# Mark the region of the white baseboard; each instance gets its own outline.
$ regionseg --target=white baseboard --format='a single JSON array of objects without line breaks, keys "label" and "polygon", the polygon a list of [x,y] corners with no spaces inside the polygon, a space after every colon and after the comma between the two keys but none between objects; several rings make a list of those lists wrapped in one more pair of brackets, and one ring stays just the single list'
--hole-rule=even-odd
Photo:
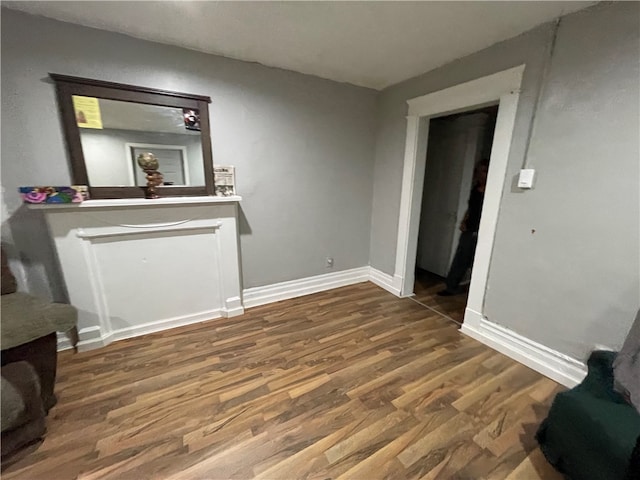
[{"label": "white baseboard", "polygon": [[[110,342],[156,332],[220,317],[235,317],[243,314],[246,308],[258,306],[363,282],[370,281],[390,292],[397,296],[401,294],[395,278],[372,267],[366,266],[344,271],[326,274],[259,287],[250,288],[243,291],[243,302],[237,297],[227,299],[225,305],[222,309],[137,325],[109,332],[101,332],[99,326],[81,330],[79,336],[78,351],[84,351],[102,347]],[[69,340],[63,335],[58,335],[58,351],[72,348]]]},{"label": "white baseboard", "polygon": [[244,314],[244,307],[242,303],[242,300],[239,296],[226,299],[223,307],[220,312],[223,317],[229,318],[237,316]]},{"label": "white baseboard", "polygon": [[[201,322],[221,317],[222,313],[220,309],[207,311],[165,319],[115,330],[111,332],[102,332],[99,327],[92,327],[84,329],[80,329],[79,334],[78,351],[87,351],[102,347],[112,342],[157,332]],[[58,351],[64,350],[72,348],[68,338],[63,334],[58,334]]]},{"label": "white baseboard", "polygon": [[[366,266],[349,270],[310,277],[266,286],[247,289],[243,292],[243,303],[236,297],[227,299],[225,307],[221,309],[133,326],[107,333],[101,333],[99,327],[79,331],[78,351],[84,351],[102,347],[110,342],[156,332],[220,317],[235,317],[243,314],[245,309],[266,304],[363,282],[370,280],[370,267]],[[71,345],[64,335],[60,335],[58,339],[58,350],[70,349]]]},{"label": "white baseboard", "polygon": [[[232,317],[244,314],[244,309],[324,291],[344,286],[370,281],[400,298],[400,279],[380,271],[372,267],[367,266],[339,272],[321,275],[260,287],[251,288],[244,290],[242,303],[236,298],[228,299],[226,308],[213,310],[136,325],[102,334],[99,327],[92,327],[80,330],[78,348],[79,352],[101,347],[115,341],[161,331],[221,317]],[[586,374],[586,366],[581,362],[520,335],[506,328],[488,321],[479,313],[468,308],[465,312],[465,322],[460,329],[463,333],[531,368],[567,387],[572,387],[580,383]],[[58,351],[72,348],[69,339],[63,334],[58,334]]]},{"label": "white baseboard", "polygon": [[66,335],[65,333],[57,332],[56,331],[57,339],[57,351],[61,351],[71,349],[72,347],[70,340]]},{"label": "white baseboard", "polygon": [[259,287],[248,288],[243,291],[244,308],[249,308],[320,292],[340,287],[368,281],[369,279],[369,267],[362,267],[339,272],[326,274]]},{"label": "white baseboard", "polygon": [[245,311],[243,307],[236,307],[234,308],[224,308],[220,310],[221,317],[230,318],[238,316],[243,315]]},{"label": "white baseboard", "polygon": [[565,386],[571,388],[580,383],[584,378],[587,372],[586,366],[580,361],[533,341],[506,328],[481,318],[474,321],[471,317],[478,316],[477,312],[472,312],[468,310],[465,315],[465,321],[461,328],[461,332],[521,363]]},{"label": "white baseboard", "polygon": [[[110,342],[105,342],[106,337],[102,336],[100,327],[95,326],[82,329],[78,331],[79,340],[77,345],[78,351],[85,351],[90,350],[104,346]],[[65,333],[57,332],[57,351],[67,350],[73,348],[69,338]]]},{"label": "white baseboard", "polygon": [[111,334],[112,340],[120,340],[157,332],[201,322],[221,317],[221,312],[219,308],[214,310],[206,311],[188,315],[175,317],[158,321],[137,325],[115,330]]},{"label": "white baseboard", "polygon": [[482,314],[472,309],[467,306],[465,309],[464,318],[464,323],[468,326],[472,325],[475,326],[480,325],[484,318]]},{"label": "white baseboard", "polygon": [[400,293],[400,287],[394,276],[385,273],[372,267],[369,267],[370,270],[369,275],[369,280],[373,283],[377,285],[391,293],[397,296],[401,296]]}]

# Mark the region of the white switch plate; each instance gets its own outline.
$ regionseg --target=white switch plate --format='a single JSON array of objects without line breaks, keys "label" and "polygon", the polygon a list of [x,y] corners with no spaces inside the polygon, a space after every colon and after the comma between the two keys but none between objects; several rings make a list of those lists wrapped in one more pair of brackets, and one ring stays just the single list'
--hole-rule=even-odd
[{"label": "white switch plate", "polygon": [[535,174],[535,169],[521,169],[518,181],[518,187],[524,189],[530,189],[533,187],[533,183]]}]

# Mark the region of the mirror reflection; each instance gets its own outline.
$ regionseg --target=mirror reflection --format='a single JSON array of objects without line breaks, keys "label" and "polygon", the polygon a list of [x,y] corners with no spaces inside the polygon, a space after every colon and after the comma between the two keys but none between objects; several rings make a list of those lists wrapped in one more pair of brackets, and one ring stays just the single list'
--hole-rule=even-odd
[{"label": "mirror reflection", "polygon": [[74,109],[90,185],[95,187],[104,186],[145,186],[147,182],[144,171],[140,168],[136,160],[141,153],[152,153],[158,159],[159,165],[158,171],[163,175],[163,186],[200,186],[205,184],[198,110],[151,105],[89,97],[73,96]]}]

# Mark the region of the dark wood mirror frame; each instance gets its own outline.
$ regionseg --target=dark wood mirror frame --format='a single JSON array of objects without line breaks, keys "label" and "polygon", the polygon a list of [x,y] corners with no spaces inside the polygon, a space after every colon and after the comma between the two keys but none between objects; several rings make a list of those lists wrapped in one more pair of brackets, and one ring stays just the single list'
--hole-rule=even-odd
[{"label": "dark wood mirror frame", "polygon": [[205,186],[191,186],[157,187],[159,196],[185,196],[214,195],[214,183],[208,105],[211,101],[210,97],[116,83],[50,73],[49,75],[55,82],[59,108],[66,144],[71,166],[73,185],[88,185],[91,199],[138,198],[145,198],[145,187],[135,186],[113,186],[91,187],[81,143],[80,130],[76,122],[72,96],[76,95],[129,102],[171,107],[197,109],[200,115],[201,139],[205,182]]}]

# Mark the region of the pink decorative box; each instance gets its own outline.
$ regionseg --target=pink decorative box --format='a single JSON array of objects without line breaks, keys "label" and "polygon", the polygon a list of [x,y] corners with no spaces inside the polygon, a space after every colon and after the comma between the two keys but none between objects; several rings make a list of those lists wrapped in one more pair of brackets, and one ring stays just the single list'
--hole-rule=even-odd
[{"label": "pink decorative box", "polygon": [[19,187],[19,191],[25,203],[49,203],[53,204],[68,203],[79,203],[89,198],[88,186],[28,186],[26,187]]}]

